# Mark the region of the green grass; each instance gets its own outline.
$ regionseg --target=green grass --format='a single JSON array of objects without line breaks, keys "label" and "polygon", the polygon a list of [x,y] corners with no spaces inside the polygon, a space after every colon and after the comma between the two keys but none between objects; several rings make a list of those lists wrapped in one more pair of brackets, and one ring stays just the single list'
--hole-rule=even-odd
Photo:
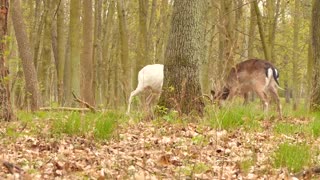
[{"label": "green grass", "polygon": [[307,129],[305,125],[294,124],[290,123],[278,122],[280,123],[275,124],[274,131],[279,134],[294,135],[292,134],[301,133],[307,132]]},{"label": "green grass", "polygon": [[278,148],[275,152],[274,161],[274,166],[277,168],[283,167],[287,167],[291,172],[296,172],[301,171],[303,167],[310,165],[311,161],[311,150],[309,146],[305,144],[291,144],[286,142],[286,143],[279,145],[279,150]]},{"label": "green grass", "polygon": [[309,123],[310,130],[312,134],[312,135],[314,138],[318,138],[320,135],[320,119],[314,119],[313,121]]},{"label": "green grass", "polygon": [[52,129],[51,127],[52,134],[56,134],[60,135],[63,134],[72,135],[87,136],[93,134],[94,138],[99,139],[108,139],[112,134],[116,128],[117,123],[122,122],[123,116],[122,114],[114,112],[95,113],[89,113],[83,114],[74,112],[61,118],[55,120],[52,124]]},{"label": "green grass", "polygon": [[94,134],[95,138],[100,139],[106,139],[110,138],[114,130],[116,129],[117,121],[123,119],[123,116],[119,114],[111,112],[97,118],[95,125]]},{"label": "green grass", "polygon": [[245,173],[249,173],[250,168],[255,164],[253,159],[247,159],[242,161],[239,163],[239,164],[241,171]]},{"label": "green grass", "polygon": [[251,105],[243,106],[239,105],[235,105],[227,107],[224,107],[220,109],[212,107],[206,107],[206,115],[210,124],[213,128],[220,129],[232,130],[240,127],[244,127],[249,130],[256,130],[260,128],[260,125],[258,119],[259,119],[263,116],[263,112],[256,109],[253,104]]}]

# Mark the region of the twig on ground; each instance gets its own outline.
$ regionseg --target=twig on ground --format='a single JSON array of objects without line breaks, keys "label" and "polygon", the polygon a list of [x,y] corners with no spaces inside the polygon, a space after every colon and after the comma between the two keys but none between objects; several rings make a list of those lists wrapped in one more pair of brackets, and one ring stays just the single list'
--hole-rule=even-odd
[{"label": "twig on ground", "polygon": [[15,165],[12,163],[5,161],[3,162],[3,166],[5,166],[11,174],[14,174],[15,170],[16,169],[18,173],[22,172],[23,170],[19,167]]},{"label": "twig on ground", "polygon": [[301,179],[300,178],[306,179],[304,178],[311,178],[312,176],[312,175],[316,174],[320,174],[320,167],[313,167],[315,168],[310,168],[306,170],[301,171],[303,172],[299,172],[295,174],[294,173],[294,177]]},{"label": "twig on ground", "polygon": [[79,112],[86,111],[90,111],[90,109],[88,108],[81,108],[65,107],[41,107],[40,110],[45,111],[50,111],[54,110],[59,111],[81,111]]},{"label": "twig on ground", "polygon": [[94,108],[96,107],[94,107],[88,103],[82,100],[76,96],[74,92],[72,92],[72,94],[74,98],[75,101],[81,103],[79,104],[83,104],[85,107],[89,108],[92,112],[96,112],[98,111]]}]

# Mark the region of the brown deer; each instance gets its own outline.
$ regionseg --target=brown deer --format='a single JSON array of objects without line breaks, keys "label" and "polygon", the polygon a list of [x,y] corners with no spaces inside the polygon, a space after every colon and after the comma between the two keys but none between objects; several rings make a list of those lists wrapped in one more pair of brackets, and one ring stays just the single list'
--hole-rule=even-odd
[{"label": "brown deer", "polygon": [[269,62],[265,60],[255,59],[251,59],[242,62],[233,67],[228,75],[222,90],[216,94],[212,89],[211,94],[215,100],[232,100],[235,95],[240,95],[244,96],[245,104],[248,100],[248,92],[255,92],[259,97],[263,103],[264,111],[267,112],[269,104],[267,94],[270,94],[274,99],[276,101],[277,107],[280,117],[282,117],[281,107],[280,100],[278,95],[277,88],[280,88],[278,80],[279,76],[278,70]]}]

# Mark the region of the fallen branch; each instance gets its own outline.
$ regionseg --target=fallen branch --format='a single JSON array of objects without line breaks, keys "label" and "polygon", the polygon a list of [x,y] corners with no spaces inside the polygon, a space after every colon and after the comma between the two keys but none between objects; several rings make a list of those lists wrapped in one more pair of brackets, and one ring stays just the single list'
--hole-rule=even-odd
[{"label": "fallen branch", "polygon": [[319,174],[320,174],[320,167],[313,167],[315,168],[310,168],[306,170],[304,170],[301,172],[294,174],[294,177],[301,179],[301,178],[306,179],[306,178],[308,179],[312,177],[312,175]]},{"label": "fallen branch", "polygon": [[81,108],[65,107],[41,107],[40,110],[45,111],[72,111],[83,112],[92,111],[88,108]]},{"label": "fallen branch", "polygon": [[15,170],[16,169],[18,173],[22,172],[23,170],[19,167],[15,165],[12,163],[4,161],[3,164],[3,166],[5,166],[11,174],[14,174]]},{"label": "fallen branch", "polygon": [[96,112],[98,111],[94,108],[96,107],[94,107],[88,103],[83,100],[82,100],[76,96],[74,92],[72,92],[72,94],[74,98],[75,101],[78,102],[83,105],[87,108],[91,110],[92,112]]}]

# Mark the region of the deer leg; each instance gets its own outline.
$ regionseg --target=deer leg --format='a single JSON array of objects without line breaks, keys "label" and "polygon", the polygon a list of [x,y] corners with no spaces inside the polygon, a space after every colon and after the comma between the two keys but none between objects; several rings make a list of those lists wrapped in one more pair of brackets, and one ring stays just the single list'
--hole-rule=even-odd
[{"label": "deer leg", "polygon": [[269,90],[269,91],[271,94],[277,105],[277,110],[281,119],[282,119],[282,109],[280,101],[279,96],[275,87],[271,87]]},{"label": "deer leg", "polygon": [[130,107],[132,102],[132,98],[141,92],[142,92],[142,89],[138,88],[137,89],[131,92],[129,99],[127,113],[125,114],[129,114],[130,112]]},{"label": "deer leg", "polygon": [[233,88],[231,88],[229,93],[227,99],[228,100],[232,102],[233,101],[237,91],[237,89]]},{"label": "deer leg", "polygon": [[243,94],[244,100],[244,101],[243,105],[247,105],[249,100],[249,96],[248,92]]},{"label": "deer leg", "polygon": [[269,106],[266,93],[262,91],[258,91],[256,92],[259,97],[261,100],[263,104],[263,107],[265,114],[268,112],[268,106]]},{"label": "deer leg", "polygon": [[151,108],[151,104],[154,98],[154,95],[152,91],[148,96],[146,100],[146,104],[149,111]]}]

